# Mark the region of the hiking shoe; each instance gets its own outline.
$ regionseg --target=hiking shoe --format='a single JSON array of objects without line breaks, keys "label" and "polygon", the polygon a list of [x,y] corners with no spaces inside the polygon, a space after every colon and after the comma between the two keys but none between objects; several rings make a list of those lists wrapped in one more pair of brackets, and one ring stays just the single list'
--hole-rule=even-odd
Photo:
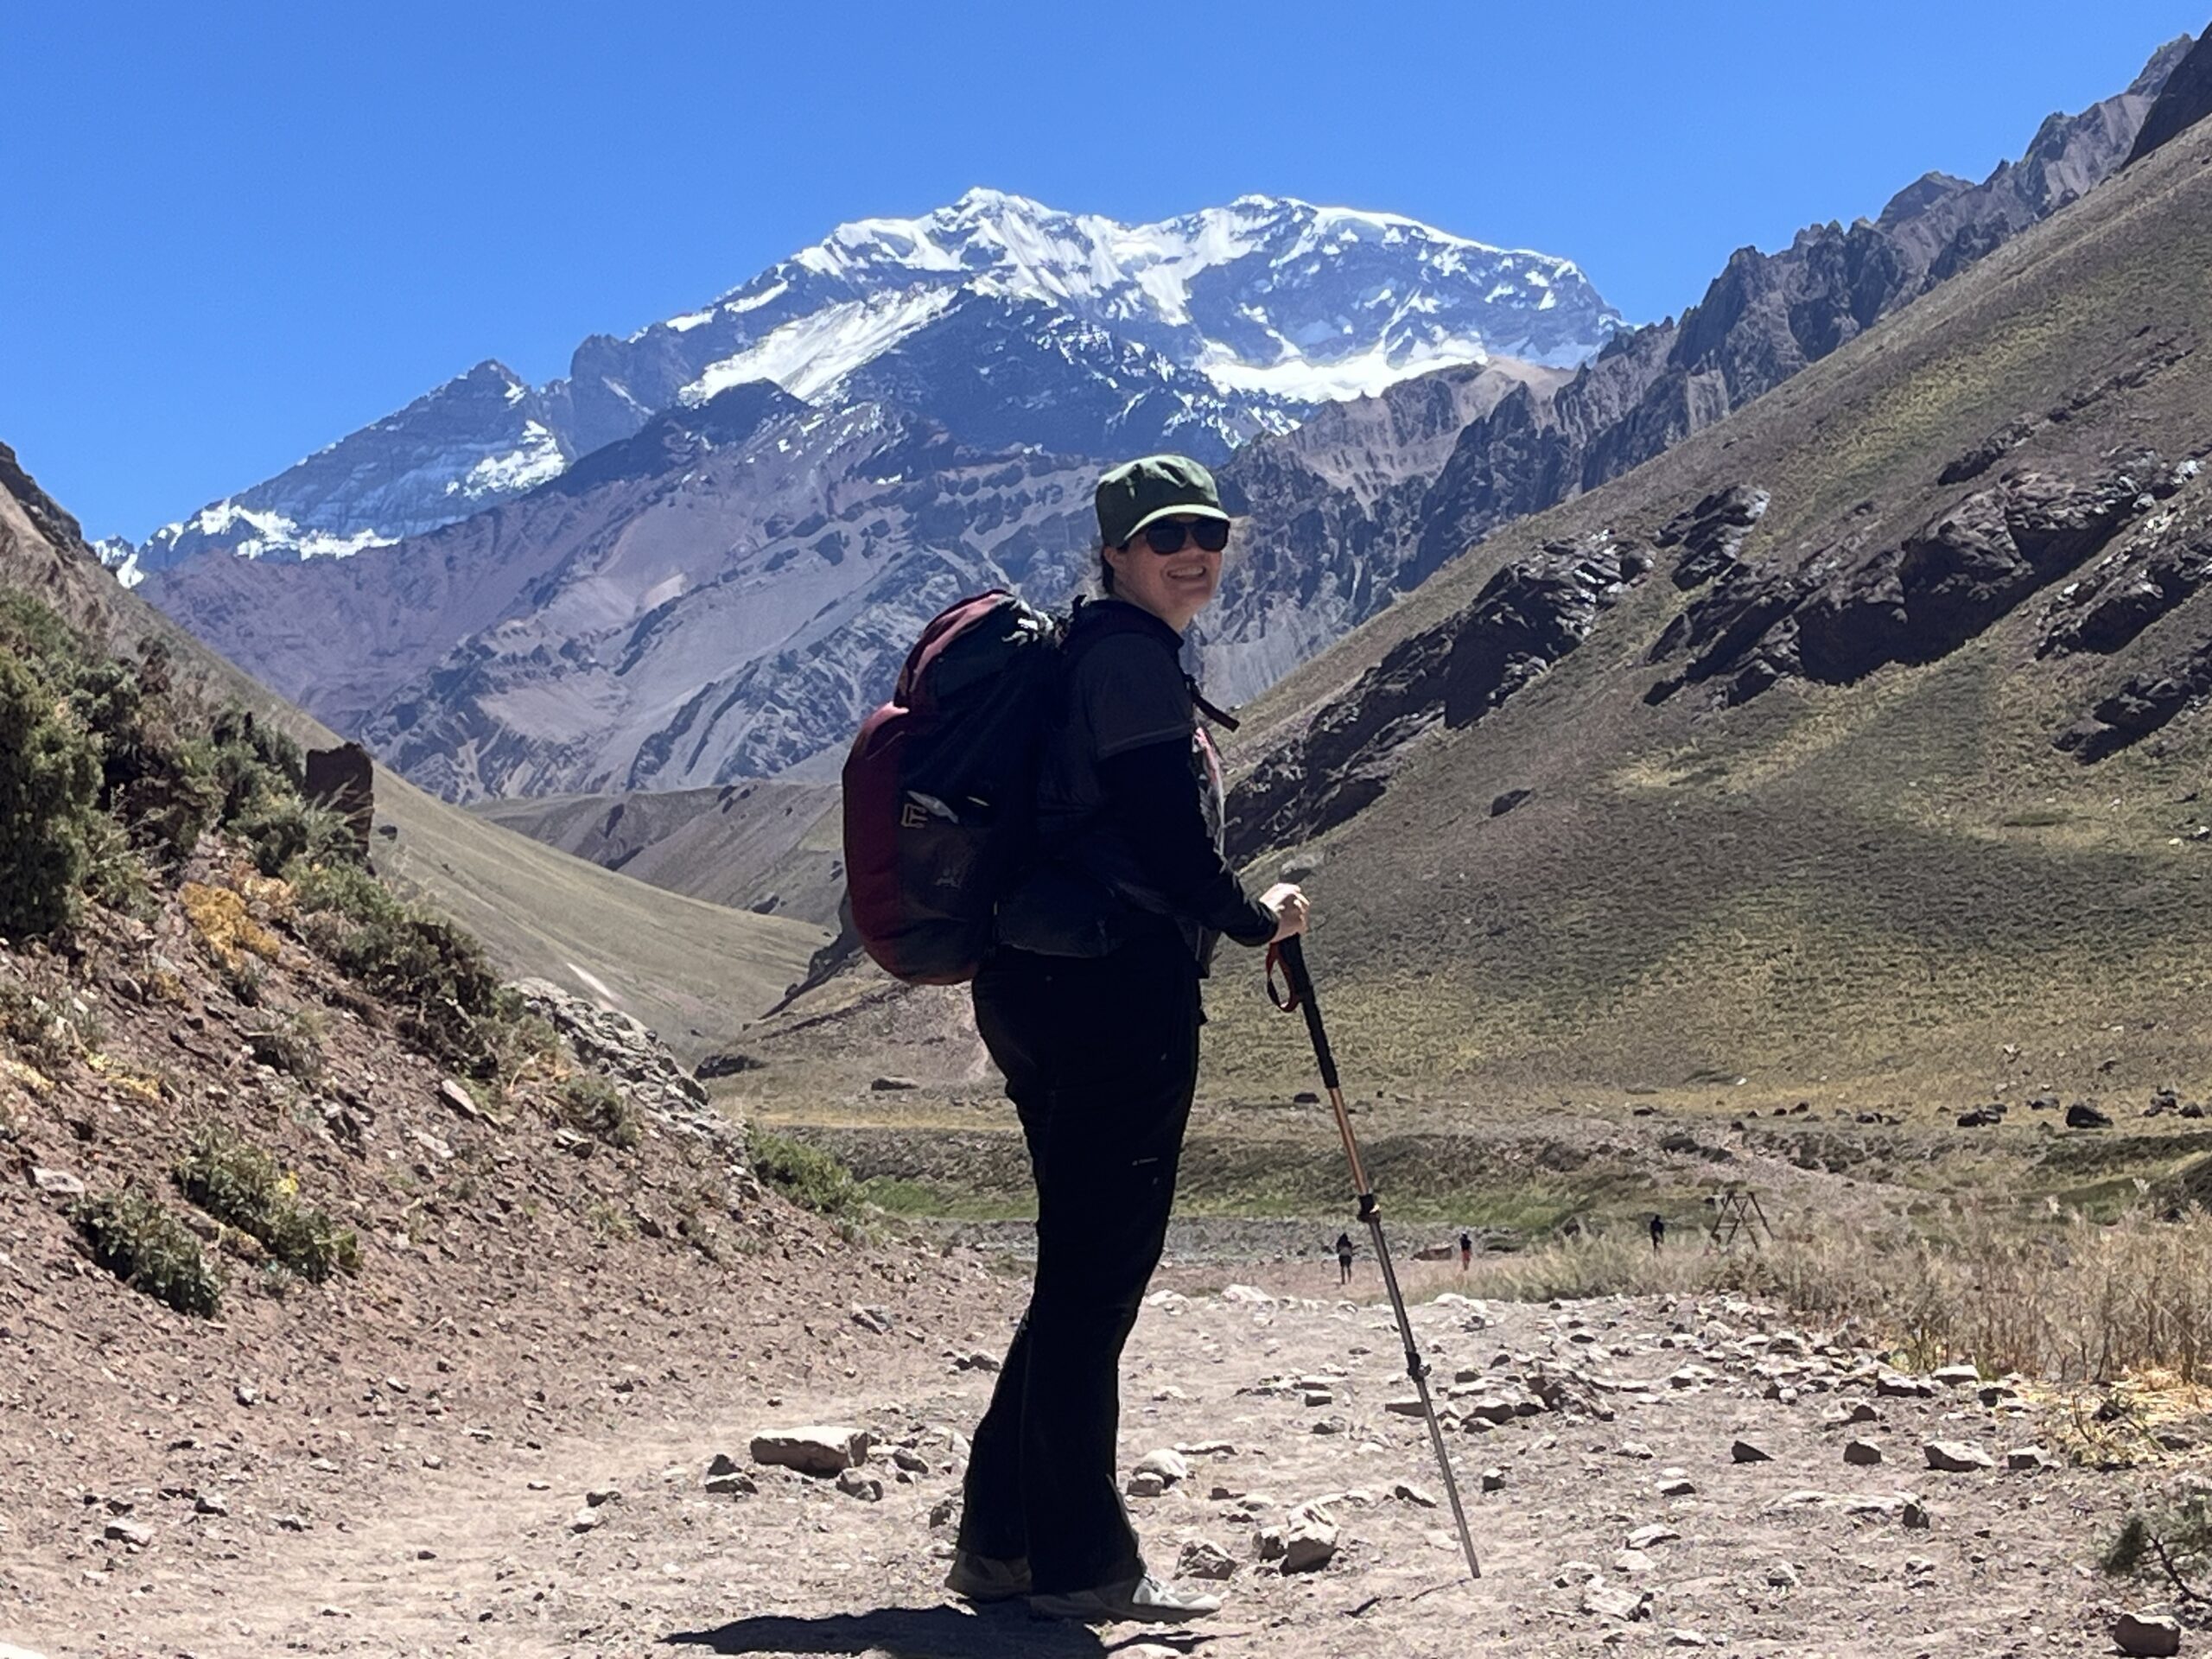
[{"label": "hiking shoe", "polygon": [[957,1548],[944,1586],[955,1595],[972,1603],[982,1604],[1007,1600],[1028,1594],[1031,1588],[1030,1567],[1026,1558],[994,1558]]},{"label": "hiking shoe", "polygon": [[1218,1596],[1187,1588],[1148,1574],[1115,1584],[1068,1593],[1032,1595],[1028,1600],[1033,1613],[1099,1623],[1125,1620],[1173,1622],[1207,1616],[1219,1611],[1223,1603]]}]

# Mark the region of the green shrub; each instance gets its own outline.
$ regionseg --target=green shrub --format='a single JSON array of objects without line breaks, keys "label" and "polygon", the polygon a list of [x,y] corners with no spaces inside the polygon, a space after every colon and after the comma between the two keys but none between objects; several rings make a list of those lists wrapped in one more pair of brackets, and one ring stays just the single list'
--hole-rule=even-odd
[{"label": "green shrub", "polygon": [[206,1262],[199,1242],[182,1222],[138,1188],[80,1202],[72,1219],[88,1241],[94,1262],[127,1283],[184,1313],[211,1319],[219,1313],[224,1285],[220,1274]]},{"label": "green shrub", "polygon": [[89,861],[91,820],[101,781],[98,747],[64,704],[20,659],[0,654],[0,937],[16,939],[47,936],[67,925],[74,915]]},{"label": "green shrub", "polygon": [[263,798],[302,796],[305,787],[304,757],[300,746],[289,736],[234,702],[217,712],[211,723],[210,738],[214,752],[214,772],[223,789],[222,817],[226,823],[236,822]]},{"label": "green shrub", "polygon": [[20,985],[0,983],[0,1038],[21,1061],[42,1072],[53,1073],[70,1058],[74,1046],[68,1040],[67,1027],[48,1002]]},{"label": "green shrub", "polygon": [[216,1219],[258,1240],[276,1260],[302,1276],[320,1283],[335,1271],[356,1274],[359,1269],[359,1240],[353,1230],[340,1229],[325,1212],[297,1205],[296,1179],[283,1172],[270,1155],[222,1125],[204,1123],[194,1132],[186,1156],[175,1166],[175,1179],[188,1200]]},{"label": "green shrub", "polygon": [[157,640],[146,643],[135,663],[105,657],[76,667],[68,682],[69,701],[99,746],[102,773],[101,804],[129,831],[134,842],[168,862],[180,861],[219,817],[223,793],[215,773],[214,750],[194,708],[175,696],[168,650]]},{"label": "green shrub", "polygon": [[296,794],[264,793],[257,795],[234,816],[226,819],[226,826],[246,842],[258,869],[265,875],[278,875],[296,862],[358,866],[358,846],[343,817],[330,809],[312,804]]},{"label": "green shrub", "polygon": [[336,964],[371,994],[397,1006],[401,1033],[431,1058],[474,1077],[495,1077],[502,1068],[499,1024],[520,1014],[519,1000],[502,987],[477,940],[450,922],[409,906],[397,918],[371,920],[356,927],[337,944]]},{"label": "green shrub", "polygon": [[607,1078],[595,1072],[577,1072],[563,1081],[556,1090],[556,1113],[564,1126],[620,1149],[635,1148],[643,1136],[635,1110]]},{"label": "green shrub", "polygon": [[263,1003],[267,976],[265,968],[258,959],[241,951],[234,959],[217,959],[214,965],[218,977],[235,1001],[245,1007],[259,1007]]},{"label": "green shrub", "polygon": [[763,1133],[750,1137],[753,1167],[759,1178],[803,1207],[826,1217],[839,1217],[856,1212],[861,1205],[861,1191],[849,1168],[833,1155],[790,1137]]},{"label": "green shrub", "polygon": [[2098,1562],[2101,1571],[2111,1576],[2165,1580],[2178,1583],[2201,1580],[2212,1567],[2212,1496],[2201,1476],[2183,1474],[2151,1498],[2149,1510],[2130,1511],[2117,1536]]},{"label": "green shrub", "polygon": [[603,1243],[611,1240],[629,1241],[637,1237],[638,1228],[634,1218],[626,1211],[610,1201],[600,1198],[587,1208],[584,1219],[594,1239]]},{"label": "green shrub", "polygon": [[318,1082],[322,1073],[321,1042],[324,1033],[320,1014],[311,1010],[302,1010],[279,1021],[247,1032],[245,1039],[253,1058],[311,1087]]},{"label": "green shrub", "polygon": [[296,904],[303,913],[331,915],[351,922],[397,921],[404,918],[406,906],[372,871],[358,863],[336,860],[310,861],[297,861],[282,873],[293,887]]},{"label": "green shrub", "polygon": [[65,678],[92,659],[92,653],[80,632],[52,608],[26,592],[11,591],[0,594],[0,654],[14,656],[46,678]]},{"label": "green shrub", "polygon": [[122,826],[108,815],[96,812],[88,814],[86,835],[87,861],[81,887],[87,896],[108,908],[144,922],[153,920],[159,911],[152,871]]}]

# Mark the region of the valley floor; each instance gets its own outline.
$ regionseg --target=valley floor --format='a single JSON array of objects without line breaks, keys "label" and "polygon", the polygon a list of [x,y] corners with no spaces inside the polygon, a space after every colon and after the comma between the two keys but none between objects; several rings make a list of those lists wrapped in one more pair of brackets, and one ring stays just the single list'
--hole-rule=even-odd
[{"label": "valley floor", "polygon": [[[1485,1576],[1465,1581],[1422,1424],[1389,1408],[1409,1394],[1388,1306],[1364,1259],[1342,1301],[1333,1262],[1255,1267],[1231,1289],[1218,1268],[1164,1268],[1134,1338],[1125,1373],[1124,1465],[1158,1447],[1187,1446],[1191,1473],[1161,1496],[1128,1500],[1156,1567],[1204,1541],[1236,1562],[1223,1616],[1182,1632],[1040,1623],[1018,1606],[969,1611],[941,1591],[963,1443],[991,1385],[968,1356],[1001,1350],[1023,1287],[967,1261],[963,1294],[910,1319],[881,1276],[869,1274],[890,1328],[871,1332],[837,1299],[850,1289],[825,1274],[807,1332],[836,1339],[760,1366],[655,1365],[652,1328],[560,1359],[579,1395],[626,1378],[613,1408],[533,1419],[521,1377],[514,1417],[493,1440],[365,1421],[349,1466],[298,1465],[260,1501],[213,1518],[148,1491],[129,1513],[149,1529],[143,1548],[101,1539],[111,1510],[94,1500],[58,1529],[15,1531],[0,1568],[0,1636],[63,1656],[830,1654],[909,1659],[1201,1653],[1219,1659],[1658,1651],[1705,1646],[1771,1656],[2013,1655],[2107,1651],[2113,1618],[2151,1593],[2094,1571],[2130,1503],[2169,1468],[2102,1472],[2062,1455],[2030,1472],[2006,1469],[2008,1451],[2062,1445],[2078,1421],[2064,1408],[1961,1382],[1930,1382],[1926,1397],[1879,1392],[1872,1357],[1848,1346],[1794,1341],[1777,1311],[1711,1296],[1487,1305],[1446,1294],[1416,1306],[1420,1338],[1458,1412],[1525,1413],[1449,1436]],[[750,1437],[766,1428],[823,1422],[870,1429],[880,1501],[749,1460]],[[1333,1560],[1294,1576],[1254,1559],[1256,1534],[1318,1503],[1338,1529]],[[1971,1442],[1995,1468],[1941,1474],[1923,1454],[1928,1440]],[[750,1494],[709,1494],[709,1460],[726,1452],[758,1484]],[[1414,1264],[1426,1292],[1454,1283],[1455,1266]],[[160,1469],[165,1430],[146,1428],[143,1467]],[[1879,1449],[1878,1465],[1846,1464],[1851,1439]],[[1767,1458],[1735,1462],[1738,1440]]]}]

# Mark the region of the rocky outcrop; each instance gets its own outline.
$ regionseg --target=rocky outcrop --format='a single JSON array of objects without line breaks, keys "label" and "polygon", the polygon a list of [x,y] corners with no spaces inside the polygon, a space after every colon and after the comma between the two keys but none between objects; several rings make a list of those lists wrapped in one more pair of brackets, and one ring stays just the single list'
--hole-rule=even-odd
[{"label": "rocky outcrop", "polygon": [[0,442],[0,489],[14,499],[40,534],[57,549],[79,546],[83,540],[79,522],[50,498],[22,466],[13,448]]},{"label": "rocky outcrop", "polygon": [[1574,541],[1548,543],[1535,557],[1506,566],[1486,585],[1453,634],[1443,676],[1444,723],[1455,729],[1475,723],[1580,645],[1593,627],[1599,613],[1615,604],[1623,590],[1651,569],[1651,554],[1638,546],[1618,543],[1608,531]]},{"label": "rocky outcrop", "polygon": [[2055,737],[2053,746],[2085,763],[2098,761],[2158,731],[2177,715],[2212,694],[2212,639],[2206,639],[2160,667],[2129,677],[2119,689],[2099,700],[2085,717]]},{"label": "rocky outcrop", "polygon": [[721,1155],[736,1161],[744,1154],[740,1126],[708,1105],[706,1091],[653,1032],[632,1015],[601,1007],[543,979],[526,978],[513,986],[526,1007],[560,1033],[582,1062],[611,1079],[626,1101],[643,1110],[664,1128],[707,1144]]},{"label": "rocky outcrop", "polygon": [[1745,485],[1738,485],[1712,493],[1669,522],[1654,538],[1654,546],[1662,552],[1678,548],[1670,575],[1675,586],[1687,592],[1733,571],[1745,541],[1770,504],[1769,492]]},{"label": "rocky outcrop", "polygon": [[1895,545],[1866,548],[1848,543],[1823,550],[1794,568],[1738,566],[1675,619],[1652,650],[1655,662],[1687,652],[1687,666],[1653,688],[1646,701],[1661,702],[1687,684],[1724,679],[1723,703],[1740,704],[1791,673],[1823,683],[1852,683],[1887,664],[1936,661],[2101,550],[2152,501],[2144,480],[2164,474],[2155,457],[2140,457],[2083,484],[2039,472],[2021,471],[1966,498]]},{"label": "rocky outcrop", "polygon": [[1203,620],[1202,658],[1210,696],[1230,704],[1252,696],[1375,612],[1414,580],[1404,563],[1417,548],[1426,500],[1465,429],[1506,403],[1548,396],[1567,377],[1562,372],[1504,359],[1446,371],[1391,389],[1384,396],[1326,406],[1294,433],[1255,440],[1218,473],[1225,503],[1243,518],[1219,597]]},{"label": "rocky outcrop", "polygon": [[[2128,645],[2150,626],[2175,609],[2212,578],[2212,505],[2200,499],[2187,519],[2155,513],[2057,595],[2045,608],[2037,657],[2082,653],[2110,654]],[[2158,499],[2169,499],[2200,474],[2200,462],[2191,458],[2152,482],[2150,493]]]},{"label": "rocky outcrop", "polygon": [[1230,797],[1228,836],[1232,856],[1247,860],[1263,849],[1307,839],[1349,818],[1382,794],[1399,749],[1440,721],[1455,728],[1475,723],[1580,645],[1601,613],[1652,568],[1649,551],[1601,531],[1574,541],[1548,543],[1535,556],[1498,570],[1465,612],[1402,642],[1306,728],[1262,761]]},{"label": "rocky outcrop", "polygon": [[334,812],[345,819],[363,858],[369,855],[374,814],[374,767],[369,753],[356,743],[347,742],[328,748],[313,748],[304,753],[304,793],[308,799]]},{"label": "rocky outcrop", "polygon": [[2126,162],[2131,165],[2169,142],[2212,112],[2212,32],[2208,32],[2174,67],[2138,132]]}]

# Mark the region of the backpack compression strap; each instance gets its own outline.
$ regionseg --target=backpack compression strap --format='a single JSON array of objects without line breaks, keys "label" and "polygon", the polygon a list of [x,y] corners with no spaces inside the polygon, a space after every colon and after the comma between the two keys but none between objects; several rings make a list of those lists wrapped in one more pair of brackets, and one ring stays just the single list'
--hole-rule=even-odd
[{"label": "backpack compression strap", "polygon": [[1210,702],[1203,695],[1193,677],[1185,672],[1183,678],[1195,707],[1213,723],[1232,732],[1237,730],[1240,723],[1236,718]]}]

